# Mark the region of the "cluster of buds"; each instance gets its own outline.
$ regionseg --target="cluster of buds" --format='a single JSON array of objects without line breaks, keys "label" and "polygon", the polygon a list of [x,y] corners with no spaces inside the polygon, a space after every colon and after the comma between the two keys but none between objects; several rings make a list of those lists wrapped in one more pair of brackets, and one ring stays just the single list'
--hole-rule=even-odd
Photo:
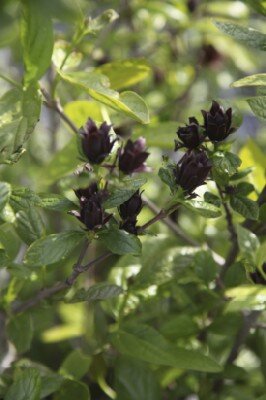
[{"label": "cluster of buds", "polygon": [[138,192],[140,191],[136,191],[131,198],[130,198],[119,206],[119,214],[122,220],[121,225],[120,223],[120,228],[128,232],[133,234],[137,234],[138,230],[137,225],[137,217],[138,215],[141,211],[143,206],[143,202],[141,197],[141,193]]},{"label": "cluster of buds", "polygon": [[89,188],[75,190],[75,193],[79,200],[80,211],[74,210],[69,212],[85,225],[88,230],[93,231],[101,227],[108,222],[111,216],[105,212],[102,205],[107,196],[107,192],[104,190],[99,190],[98,186],[96,182],[90,184]]},{"label": "cluster of buds", "polygon": [[189,123],[184,127],[179,127],[177,134],[180,141],[176,141],[176,149],[182,147],[186,147],[189,149],[199,147],[203,141],[208,139],[212,142],[218,142],[222,141],[235,131],[235,128],[232,127],[232,108],[229,108],[225,111],[223,107],[217,102],[213,101],[211,107],[209,111],[202,110],[203,119],[204,119],[203,125],[200,125],[196,118],[193,117],[189,118]]},{"label": "cluster of buds", "polygon": [[212,142],[219,142],[227,138],[227,137],[236,130],[232,126],[232,109],[230,108],[225,111],[224,108],[215,101],[213,101],[209,111],[202,110],[203,119],[205,119],[202,126],[195,117],[190,117],[187,125],[178,129],[177,133],[179,141],[175,141],[175,151],[182,147],[186,147],[188,150],[178,163],[174,173],[175,178],[177,185],[181,187],[186,195],[191,195],[196,188],[204,184],[208,176],[211,169],[211,163],[204,148],[203,143],[208,140]]}]

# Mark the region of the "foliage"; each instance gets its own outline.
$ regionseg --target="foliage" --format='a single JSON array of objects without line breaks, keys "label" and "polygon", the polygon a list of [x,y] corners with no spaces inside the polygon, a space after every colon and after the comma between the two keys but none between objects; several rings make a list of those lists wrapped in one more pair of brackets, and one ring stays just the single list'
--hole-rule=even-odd
[{"label": "foliage", "polygon": [[265,397],[266,315],[266,253],[265,130],[261,122],[266,119],[265,64],[266,36],[262,27],[266,1],[227,1],[189,0],[100,2],[87,1],[4,0],[0,6],[0,139],[1,180],[0,185],[0,399],[7,400],[90,400],[187,400],[191,399],[210,400],[261,400]]}]

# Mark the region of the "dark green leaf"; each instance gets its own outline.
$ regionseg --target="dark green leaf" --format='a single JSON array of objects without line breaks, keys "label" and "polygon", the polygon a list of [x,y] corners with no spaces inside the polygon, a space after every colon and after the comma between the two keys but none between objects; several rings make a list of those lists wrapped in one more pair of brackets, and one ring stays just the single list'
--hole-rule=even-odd
[{"label": "dark green leaf", "polygon": [[198,277],[204,281],[207,284],[212,281],[215,277],[217,272],[217,267],[210,252],[202,250],[202,251],[197,252],[194,256],[194,265],[195,271]]},{"label": "dark green leaf", "polygon": [[140,255],[142,246],[139,239],[136,235],[130,234],[123,230],[115,229],[111,228],[113,229],[105,230],[99,233],[99,238],[102,243],[113,253],[121,255],[127,254]]},{"label": "dark green leaf", "polygon": [[76,204],[71,201],[63,196],[57,194],[39,193],[38,195],[40,199],[40,201],[39,206],[49,210],[65,212],[65,211],[69,211],[74,209],[77,208]]},{"label": "dark green leaf", "polygon": [[170,189],[172,192],[172,193],[176,190],[177,186],[173,172],[173,167],[170,165],[166,167],[161,167],[158,172],[158,176],[160,177],[161,181],[165,183]]},{"label": "dark green leaf", "polygon": [[111,190],[111,192],[108,198],[104,203],[104,208],[106,209],[116,207],[118,206],[129,199],[146,181],[146,179],[144,178],[138,178],[140,179],[135,179],[135,181],[131,179],[126,179],[122,182],[125,186],[115,188],[115,189]]},{"label": "dark green leaf", "polygon": [[247,196],[249,194],[254,191],[254,187],[251,183],[247,182],[241,182],[239,183],[238,183],[235,189],[236,189],[237,194],[244,195],[242,196]]},{"label": "dark green leaf", "polygon": [[172,339],[176,339],[181,337],[188,338],[188,337],[196,334],[199,330],[199,328],[195,321],[193,320],[192,316],[185,314],[181,314],[183,315],[177,315],[175,316],[169,315],[169,320],[163,323],[160,329],[160,332],[164,335]]},{"label": "dark green leaf", "polygon": [[128,327],[111,335],[111,341],[118,351],[125,355],[131,356],[153,364],[171,366],[176,368],[212,372],[218,372],[222,369],[215,361],[195,350],[188,350],[177,347],[166,341],[166,339],[155,330],[147,325],[137,324],[139,325],[128,325]]},{"label": "dark green leaf", "polygon": [[20,314],[12,317],[7,326],[7,332],[9,340],[14,344],[18,353],[23,353],[29,350],[31,343],[33,335],[33,328],[31,316],[28,314]]},{"label": "dark green leaf", "polygon": [[246,259],[254,266],[255,266],[256,258],[256,254],[260,246],[260,243],[256,235],[248,230],[239,225],[237,227],[237,231],[238,243],[241,255]]},{"label": "dark green leaf", "polygon": [[75,379],[79,380],[80,379],[88,372],[91,362],[91,357],[88,356],[84,354],[81,350],[77,349],[71,352],[65,359],[62,364],[59,372],[66,377],[71,379]]},{"label": "dark green leaf", "polygon": [[92,286],[88,289],[87,290],[83,289],[78,290],[70,300],[71,304],[73,302],[88,301],[103,300],[119,296],[124,291],[121,287],[114,284],[111,284],[107,282],[102,282]]},{"label": "dark green leaf", "polygon": [[21,36],[23,51],[23,56],[25,67],[25,82],[26,84],[32,81],[40,79],[46,71],[50,65],[53,49],[53,30],[52,21],[44,1],[26,0],[22,1],[23,6],[22,10],[21,31]]},{"label": "dark green leaf", "polygon": [[241,161],[238,156],[232,153],[228,152],[216,151],[218,152],[215,152],[212,158],[213,166],[218,173],[218,174],[223,175],[227,175],[231,176],[237,172],[237,168],[241,165]]},{"label": "dark green leaf", "polygon": [[36,267],[40,267],[46,265],[50,265],[55,263],[66,258],[73,250],[77,248],[85,237],[85,233],[77,231],[69,231],[62,233],[49,235],[34,242],[32,244],[28,249],[25,258],[25,263],[29,266]]},{"label": "dark green leaf", "polygon": [[5,400],[40,400],[41,382],[40,374],[38,370],[34,368],[26,368],[16,375],[15,380],[7,392],[6,397],[5,395]]},{"label": "dark green leaf", "polygon": [[230,197],[230,204],[233,209],[244,217],[249,219],[256,220],[258,219],[259,213],[259,208],[257,203],[256,202],[245,197],[240,195],[234,195]]},{"label": "dark green leaf", "polygon": [[34,206],[29,205],[28,209],[19,211],[16,215],[16,220],[15,224],[17,233],[26,244],[30,244],[45,235],[45,227],[39,212],[38,212]]},{"label": "dark green leaf", "polygon": [[154,373],[147,367],[146,363],[141,362],[135,359],[128,358],[124,357],[120,357],[116,369],[116,384],[117,400],[162,400],[161,394],[160,387],[157,381]]},{"label": "dark green leaf", "polygon": [[58,393],[57,392],[53,400],[72,400],[76,399],[81,400],[89,400],[91,399],[88,387],[83,383],[73,380],[66,380],[61,387]]}]

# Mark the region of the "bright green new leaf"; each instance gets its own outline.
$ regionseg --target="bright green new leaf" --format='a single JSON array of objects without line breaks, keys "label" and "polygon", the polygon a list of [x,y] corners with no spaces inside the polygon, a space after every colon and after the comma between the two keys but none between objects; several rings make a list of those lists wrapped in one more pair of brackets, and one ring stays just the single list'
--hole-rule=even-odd
[{"label": "bright green new leaf", "polygon": [[146,60],[142,59],[131,59],[127,60],[119,61],[105,64],[95,70],[101,74],[106,75],[109,79],[111,88],[117,90],[131,86],[141,81],[147,77],[151,70]]},{"label": "bright green new leaf", "polygon": [[32,81],[36,81],[42,77],[50,65],[53,49],[53,27],[51,18],[43,0],[22,0],[22,7],[21,32],[22,50],[23,48],[23,56],[25,67],[25,85]]},{"label": "bright green new leaf", "polygon": [[124,230],[114,229],[112,228],[108,230],[104,230],[99,233],[99,239],[112,253],[122,255],[127,254],[140,255],[142,246],[140,239],[135,235],[128,233]]},{"label": "bright green new leaf", "polygon": [[33,368],[26,368],[16,374],[15,379],[13,383],[8,390],[5,396],[5,400],[40,400],[41,382],[40,373],[37,369]]},{"label": "bright green new leaf", "polygon": [[266,86],[266,73],[260,73],[262,74],[257,74],[249,76],[246,77],[234,82],[232,85],[233,87],[252,86]]},{"label": "bright green new leaf", "polygon": [[109,88],[110,84],[107,77],[96,72],[86,71],[88,72],[83,72],[67,73],[59,72],[62,79],[84,90],[94,99],[114,109],[119,112],[121,112],[141,123],[148,123],[149,121],[148,109],[146,104],[140,96],[134,92],[127,91],[120,94],[117,92]]},{"label": "bright green new leaf", "polygon": [[23,353],[29,350],[31,343],[33,335],[33,326],[31,316],[28,314],[21,314],[12,317],[7,326],[7,332],[9,340],[14,344],[18,353]]},{"label": "bright green new leaf", "polygon": [[98,102],[94,101],[80,100],[75,101],[68,102],[64,107],[64,111],[67,116],[73,121],[78,128],[84,126],[87,121],[89,117],[99,122],[103,122],[103,119],[101,111],[101,106]]},{"label": "bright green new leaf", "polygon": [[249,46],[262,50],[266,51],[266,35],[252,28],[250,28],[230,23],[218,21],[216,21],[215,24],[219,30],[231,36]]},{"label": "bright green new leaf", "polygon": [[61,233],[57,234],[52,234],[40,239],[36,240],[28,249],[25,258],[25,263],[29,266],[36,267],[40,267],[46,265],[50,265],[62,260],[66,258],[73,250],[77,248],[85,237],[85,233],[80,231],[69,231]]},{"label": "bright green new leaf", "polygon": [[212,372],[218,372],[222,369],[215,361],[197,351],[180,348],[170,343],[160,334],[153,328],[143,324],[132,325],[132,324],[117,332],[111,335],[111,341],[118,351],[124,355],[134,357],[152,364],[170,366],[187,370],[194,370]]}]

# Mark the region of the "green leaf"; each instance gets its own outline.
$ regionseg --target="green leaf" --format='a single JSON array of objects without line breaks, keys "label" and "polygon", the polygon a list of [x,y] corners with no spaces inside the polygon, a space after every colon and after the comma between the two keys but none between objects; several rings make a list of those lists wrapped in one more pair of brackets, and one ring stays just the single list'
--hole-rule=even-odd
[{"label": "green leaf", "polygon": [[94,34],[98,32],[103,29],[118,18],[119,18],[119,14],[114,10],[112,9],[108,9],[95,18],[91,18],[87,19],[86,23],[87,23],[86,29],[85,29],[83,34],[85,35],[90,33]]},{"label": "green leaf", "polygon": [[234,210],[244,217],[249,219],[256,220],[258,219],[259,213],[259,208],[257,202],[256,202],[245,197],[237,194],[237,195],[230,196],[230,204],[233,209]]},{"label": "green leaf", "polygon": [[99,232],[99,239],[112,253],[122,255],[127,254],[140,255],[142,246],[141,242],[136,235],[130,234],[123,230],[121,230],[114,228],[113,228]]},{"label": "green leaf", "polygon": [[11,386],[6,393],[5,400],[40,400],[41,382],[40,374],[38,370],[34,368],[26,368],[15,376],[15,380]]},{"label": "green leaf", "polygon": [[158,147],[164,149],[173,150],[174,146],[174,140],[176,137],[176,132],[178,125],[178,121],[163,121],[165,122],[150,123],[152,124],[135,127],[132,137],[136,139],[140,136],[145,137],[148,147]]},{"label": "green leaf", "polygon": [[110,230],[105,230],[99,233],[99,239],[112,253],[121,255],[125,254],[129,254],[138,255],[141,253],[141,242],[137,236],[120,229],[108,229]]},{"label": "green leaf", "polygon": [[194,266],[195,272],[199,278],[203,280],[206,284],[214,280],[217,272],[217,267],[215,262],[210,252],[202,250],[202,251],[197,252],[194,256]]},{"label": "green leaf", "polygon": [[175,340],[175,339],[180,338],[182,337],[187,338],[190,336],[198,334],[199,328],[197,324],[193,319],[191,315],[183,314],[180,315],[169,315],[169,319],[163,323],[160,329],[160,331],[163,335]]},{"label": "green leaf", "polygon": [[26,89],[28,90],[23,91],[19,89],[12,89],[8,92],[4,94],[0,101],[0,155],[0,163],[16,163],[24,151],[23,145],[28,139],[39,119],[41,104],[41,100],[36,87],[32,85]]},{"label": "green leaf", "polygon": [[5,268],[9,265],[10,261],[10,260],[4,249],[0,249],[0,268]]},{"label": "green leaf", "polygon": [[262,74],[257,74],[245,77],[239,80],[234,82],[231,86],[235,87],[250,86],[265,86],[266,84],[266,73],[260,73]]},{"label": "green leaf", "polygon": [[123,289],[121,287],[114,284],[111,284],[107,282],[102,282],[92,286],[88,289],[81,289],[77,290],[72,298],[71,296],[70,302],[73,303],[73,302],[90,301],[103,300],[116,297],[123,293]]},{"label": "green leaf", "polygon": [[121,183],[124,185],[121,187],[117,187],[112,190],[111,191],[109,195],[107,200],[103,204],[105,209],[116,207],[128,200],[140,187],[146,183],[146,179],[144,178],[136,178],[135,180],[131,179],[124,179]]},{"label": "green leaf", "polygon": [[23,52],[23,58],[25,66],[25,83],[27,84],[31,81],[36,81],[42,77],[50,65],[53,49],[53,28],[52,21],[44,1],[27,0],[23,0],[21,27],[21,37]]},{"label": "green leaf", "polygon": [[21,210],[28,210],[30,204],[37,206],[39,205],[40,201],[40,199],[38,195],[32,190],[28,188],[18,187],[13,187],[10,199],[10,203],[13,209],[17,212]]},{"label": "green leaf", "polygon": [[25,263],[30,266],[36,267],[40,267],[46,265],[50,265],[65,259],[84,239],[86,233],[78,231],[70,231],[62,233],[49,235],[34,242],[31,245],[28,249],[25,258]]},{"label": "green leaf", "polygon": [[149,74],[151,70],[145,59],[128,59],[130,60],[117,61],[110,63],[105,64],[95,70],[109,78],[111,88],[117,90],[134,85],[139,82],[145,79]]},{"label": "green leaf", "polygon": [[37,211],[35,207],[29,204],[28,210],[19,211],[16,215],[16,219],[15,223],[17,232],[20,237],[26,244],[30,244],[35,241],[41,237],[45,235],[45,226],[43,222],[39,212]]},{"label": "green leaf", "polygon": [[59,72],[62,79],[84,90],[94,99],[114,109],[119,112],[121,112],[141,123],[148,123],[149,121],[148,109],[146,104],[140,96],[133,92],[127,91],[120,94],[117,92],[109,88],[109,81],[106,76],[93,72],[83,72],[67,73]]},{"label": "green leaf", "polygon": [[75,349],[66,357],[61,366],[59,372],[66,377],[72,379],[76,379],[78,380],[82,378],[88,371],[91,364],[91,357],[90,357],[86,355],[79,349]]},{"label": "green leaf", "polygon": [[219,372],[221,369],[219,365],[213,360],[197,351],[180,348],[170,343],[154,329],[146,325],[142,324],[134,325],[128,325],[124,330],[121,330],[111,335],[111,341],[118,351],[125,355],[133,357],[153,364],[160,365],[171,366],[176,368],[212,372]]},{"label": "green leaf", "polygon": [[247,260],[252,266],[256,266],[256,255],[258,250],[260,246],[260,243],[256,235],[248,230],[239,225],[237,227],[237,235],[240,252],[243,258]]},{"label": "green leaf", "polygon": [[98,102],[94,101],[80,100],[72,101],[67,103],[64,107],[64,111],[65,113],[77,127],[81,127],[85,124],[89,117],[99,122],[103,122],[103,119],[101,110],[101,106]]},{"label": "green leaf", "polygon": [[11,191],[11,187],[8,183],[4,182],[0,182],[0,212],[3,209],[8,202],[10,197]]},{"label": "green leaf", "polygon": [[68,199],[61,195],[57,194],[39,193],[38,195],[40,199],[39,206],[49,210],[65,212],[68,211],[75,209],[77,207],[75,203],[74,203]]},{"label": "green leaf", "polygon": [[183,205],[187,208],[206,218],[216,218],[220,216],[221,216],[221,210],[217,207],[212,204],[203,201],[193,200],[187,200],[182,202]]},{"label": "green leaf", "polygon": [[115,372],[116,380],[116,384],[117,400],[161,400],[162,396],[159,384],[156,379],[155,375],[153,371],[147,367],[146,363],[138,361],[139,360],[124,357],[120,357],[117,364]]},{"label": "green leaf", "polygon": [[164,182],[170,189],[172,193],[174,193],[177,187],[177,186],[173,171],[173,166],[171,165],[169,165],[165,167],[161,167],[158,172],[158,175],[162,182]]},{"label": "green leaf", "polygon": [[249,194],[254,191],[254,187],[251,183],[247,182],[239,182],[235,188],[235,189],[237,193],[243,196],[247,196]]},{"label": "green leaf", "polygon": [[257,117],[261,118],[265,120],[266,120],[266,96],[258,96],[251,98],[247,99],[247,101],[251,109]]},{"label": "green leaf", "polygon": [[51,160],[45,167],[45,176],[43,176],[43,167],[37,170],[37,177],[41,177],[43,185],[47,185],[54,182],[58,180],[70,172],[76,169],[79,164],[81,163],[79,159],[79,154],[77,146],[77,138],[73,137],[62,149],[57,152]]},{"label": "green leaf", "polygon": [[213,157],[211,158],[213,165],[216,171],[219,175],[225,175],[223,174],[230,176],[236,173],[237,172],[237,168],[241,165],[241,161],[238,156],[232,153],[228,152],[225,152],[219,151],[214,153]]},{"label": "green leaf", "polygon": [[18,353],[23,353],[30,349],[31,342],[33,337],[33,326],[31,316],[28,314],[22,314],[13,316],[7,325],[7,334],[9,339],[15,346]]},{"label": "green leaf", "polygon": [[215,21],[215,24],[219,30],[233,37],[246,45],[262,50],[266,51],[266,35],[252,28],[245,27],[238,25],[230,23]]},{"label": "green leaf", "polygon": [[66,380],[61,387],[58,393],[57,392],[53,400],[71,400],[75,399],[82,400],[89,400],[91,399],[88,387],[83,383],[73,380]]}]

